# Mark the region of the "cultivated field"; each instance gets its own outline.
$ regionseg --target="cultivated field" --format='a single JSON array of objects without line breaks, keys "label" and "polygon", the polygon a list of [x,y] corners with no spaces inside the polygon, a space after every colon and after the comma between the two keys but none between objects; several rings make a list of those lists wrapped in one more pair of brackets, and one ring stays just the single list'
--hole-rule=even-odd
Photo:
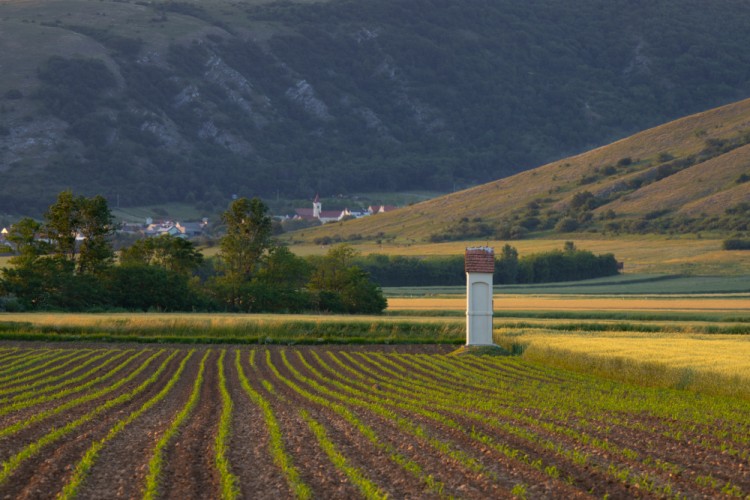
[{"label": "cultivated field", "polygon": [[9,498],[81,497],[258,498],[454,497],[469,498],[687,497],[746,496],[750,491],[750,406],[748,402],[666,389],[649,389],[553,369],[515,357],[446,355],[449,347],[259,347],[195,348],[7,343],[0,346],[0,495]]},{"label": "cultivated field", "polygon": [[[647,311],[708,312],[741,313],[750,313],[750,298],[725,296],[711,297],[642,297],[636,296],[604,297],[545,295],[532,296],[526,295],[503,295],[494,297],[494,311],[628,311],[632,312]],[[456,297],[404,298],[394,297],[388,299],[389,309],[394,311],[435,310],[441,311],[450,310],[460,311],[466,308],[466,297]]]}]

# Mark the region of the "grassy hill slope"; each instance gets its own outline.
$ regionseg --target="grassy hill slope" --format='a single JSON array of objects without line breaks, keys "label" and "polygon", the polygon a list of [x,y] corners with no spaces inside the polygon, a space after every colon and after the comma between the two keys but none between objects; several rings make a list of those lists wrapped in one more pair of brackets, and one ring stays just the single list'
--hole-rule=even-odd
[{"label": "grassy hill slope", "polygon": [[[546,234],[579,231],[613,233],[681,233],[698,231],[747,232],[750,194],[750,99],[687,117],[637,134],[609,145],[503,179],[376,216],[309,229],[291,236],[300,241],[311,241],[324,237],[354,241],[361,239],[393,240],[401,242],[439,241],[443,239],[516,239],[539,233]],[[577,227],[568,231],[560,227],[562,219],[572,219]]]}]

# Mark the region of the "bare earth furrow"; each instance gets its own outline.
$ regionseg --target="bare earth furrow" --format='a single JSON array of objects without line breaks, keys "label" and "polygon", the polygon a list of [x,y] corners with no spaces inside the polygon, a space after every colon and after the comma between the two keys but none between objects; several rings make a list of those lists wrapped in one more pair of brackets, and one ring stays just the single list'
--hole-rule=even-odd
[{"label": "bare earth furrow", "polygon": [[[0,429],[3,429],[17,422],[22,422],[38,414],[46,412],[86,395],[110,387],[116,382],[121,380],[134,371],[149,357],[155,353],[152,351],[143,351],[136,357],[131,359],[116,373],[109,377],[104,375],[115,367],[110,367],[101,374],[95,373],[85,380],[79,381],[78,386],[68,391],[62,389],[51,394],[46,394],[42,392],[36,397],[7,402],[0,406],[2,413],[0,417]],[[103,379],[85,388],[89,379],[93,380],[100,375]],[[158,363],[159,359],[155,359],[152,363]]]},{"label": "bare earth furrow", "polygon": [[[217,361],[219,353],[215,350],[208,357],[198,406],[174,441],[168,445],[166,449],[161,482],[163,497],[176,499],[195,498],[219,498],[220,479],[214,463],[214,443],[221,407],[218,383]],[[147,467],[147,460],[143,465]]]},{"label": "bare earth furrow", "polygon": [[[84,422],[63,439],[54,442],[37,451],[45,457],[42,461],[31,458],[21,463],[14,471],[11,477],[2,484],[2,494],[8,498],[49,498],[61,491],[71,474],[73,465],[77,463],[93,441],[103,438],[112,426],[125,416],[140,406],[158,392],[167,382],[179,363],[184,353],[171,359],[166,368],[154,382],[122,404],[115,406],[91,419]],[[14,446],[14,451],[23,448]],[[88,407],[90,411],[94,404]]]},{"label": "bare earth furrow", "polygon": [[[227,369],[228,387],[235,406],[232,424],[232,437],[229,448],[229,458],[234,474],[238,477],[240,490],[244,498],[271,498],[275,496],[289,497],[292,493],[279,467],[274,463],[269,446],[269,433],[265,424],[261,408],[252,402],[242,389],[237,371],[233,363],[227,363],[232,367]],[[241,364],[246,373],[250,370],[247,363],[249,351],[241,350]],[[226,359],[234,359],[235,352],[230,352]]]},{"label": "bare earth furrow", "polygon": [[[154,359],[148,367],[127,383],[122,385],[114,391],[66,409],[51,416],[32,423],[9,435],[0,437],[0,460],[5,460],[12,454],[14,449],[19,449],[31,442],[50,429],[62,427],[86,414],[92,409],[105,402],[126,394],[141,385],[167,357],[166,352]],[[40,413],[45,407],[37,407],[29,411],[20,412],[20,414],[9,415],[7,419],[3,419],[2,429],[19,424],[24,424],[30,422],[28,416]],[[53,410],[65,402],[55,401],[48,409]]]},{"label": "bare earth furrow", "polygon": [[[354,426],[328,407],[313,402],[287,387],[284,393],[293,407],[305,408],[316,420],[327,428],[330,436],[341,453],[346,456],[352,466],[367,472],[368,478],[394,498],[403,497],[418,492],[420,497],[438,496],[428,491],[424,483],[391,460],[387,447],[397,448],[391,441],[382,441],[383,446],[375,446],[358,430]],[[288,371],[280,367],[280,371],[284,376],[291,378]],[[369,424],[371,415],[359,415]],[[306,386],[307,391],[312,389]]]},{"label": "bare earth furrow", "polygon": [[196,353],[190,359],[177,383],[163,401],[147,411],[109,443],[99,454],[82,487],[78,492],[77,498],[90,499],[99,499],[102,491],[111,491],[109,498],[136,498],[141,496],[144,488],[146,475],[148,471],[147,466],[155,445],[174,417],[184,405],[188,398],[192,388],[192,383],[197,373],[202,354]]},{"label": "bare earth furrow", "polygon": [[[332,467],[322,450],[315,445],[316,440],[300,413],[301,408],[312,412],[313,416],[317,414],[307,401],[297,399],[295,392],[278,379],[270,369],[265,359],[265,352],[261,351],[257,364],[260,377],[271,382],[274,389],[271,394],[264,388],[255,387],[256,390],[262,390],[264,395],[270,402],[281,428],[285,446],[293,461],[298,467],[301,478],[311,489],[315,497],[324,492],[327,498],[336,499],[345,499],[358,497],[358,492],[341,471]],[[277,357],[272,356],[271,364],[285,377],[289,376],[283,372],[283,366]]]},{"label": "bare earth furrow", "polygon": [[[542,474],[537,470],[521,462],[510,460],[462,432],[419,414],[401,408],[397,405],[385,405],[399,415],[417,424],[429,434],[436,436],[450,445],[453,450],[465,456],[467,460],[474,461],[475,465],[468,470],[474,471],[474,478],[470,483],[475,484],[479,483],[478,479],[488,476],[503,487],[509,490],[515,485],[521,483],[538,485],[551,483],[551,478]],[[362,401],[368,401],[367,395],[371,397],[370,402],[380,399],[391,400],[385,387],[378,385],[371,388],[361,385],[357,387],[351,382],[345,378],[339,378],[335,373],[325,370],[325,367],[318,365],[324,375],[318,382],[336,381],[357,391],[363,391],[363,396],[356,397]],[[419,393],[415,391],[414,398],[425,402],[425,406],[429,407],[429,401],[420,397]],[[558,484],[555,488],[565,490],[568,485]],[[574,497],[575,491],[567,491],[567,496]],[[459,464],[454,466],[466,468],[468,464]],[[336,390],[335,386],[329,385],[329,389]],[[471,429],[473,425],[469,424],[464,428]],[[461,491],[460,495],[466,495],[466,491]],[[487,491],[480,494],[486,495]]]},{"label": "bare earth furrow", "polygon": [[[372,410],[372,405],[358,403],[362,401],[358,397],[350,398],[341,392],[342,398],[333,399],[358,414],[365,424],[374,429],[401,452],[420,465],[445,486],[443,488],[445,494],[476,498],[499,497],[507,496],[511,488],[495,482],[456,457],[439,451],[435,447],[425,436],[419,436],[409,433],[398,420],[399,418],[414,422],[410,417],[396,412],[390,418]],[[338,393],[338,389],[328,384],[326,379],[317,378],[307,371],[303,375],[312,379],[327,391],[321,391],[316,387],[297,379],[300,383],[305,384],[308,389],[323,394],[330,399],[332,394]],[[297,362],[298,356],[293,356],[295,368],[303,373],[306,369]],[[418,453],[413,452],[418,449]]]}]

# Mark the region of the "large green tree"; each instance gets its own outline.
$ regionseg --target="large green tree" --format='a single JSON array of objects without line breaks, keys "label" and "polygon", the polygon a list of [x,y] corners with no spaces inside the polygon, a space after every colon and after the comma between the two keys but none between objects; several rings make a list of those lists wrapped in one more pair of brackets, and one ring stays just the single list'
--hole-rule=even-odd
[{"label": "large green tree", "polygon": [[249,310],[251,299],[247,286],[259,268],[262,259],[273,246],[271,218],[268,214],[268,207],[258,198],[239,198],[231,203],[228,209],[222,214],[221,219],[226,227],[226,234],[220,239],[219,269],[222,275],[216,282],[216,290],[221,299],[230,309],[241,310]]},{"label": "large green tree", "polygon": [[312,271],[310,264],[304,259],[297,256],[284,246],[275,246],[270,250],[261,267],[254,276],[252,283],[255,296],[253,301],[254,309],[272,312],[300,312],[313,308],[311,297],[306,288]]},{"label": "large green tree", "polygon": [[2,286],[6,295],[14,296],[22,308],[58,308],[72,310],[81,310],[108,304],[108,295],[101,279],[113,263],[113,253],[110,237],[114,232],[113,218],[105,199],[100,196],[89,198],[74,195],[69,191],[63,191],[45,214],[45,220],[43,224],[31,219],[23,219],[12,227],[8,238],[16,253],[10,262],[14,267],[2,270]]},{"label": "large green tree", "polygon": [[14,252],[14,256],[8,261],[14,266],[22,266],[33,265],[39,257],[49,252],[50,246],[48,242],[39,238],[42,228],[42,224],[34,219],[28,218],[23,218],[11,227],[6,237],[10,250]]},{"label": "large green tree", "polygon": [[45,215],[44,229],[51,243],[54,255],[61,259],[75,263],[75,271],[79,274],[99,275],[113,264],[114,256],[111,240],[116,228],[114,220],[105,198],[99,195],[89,198],[82,196],[74,196],[71,191],[64,191],[59,194],[55,203],[50,206]]}]

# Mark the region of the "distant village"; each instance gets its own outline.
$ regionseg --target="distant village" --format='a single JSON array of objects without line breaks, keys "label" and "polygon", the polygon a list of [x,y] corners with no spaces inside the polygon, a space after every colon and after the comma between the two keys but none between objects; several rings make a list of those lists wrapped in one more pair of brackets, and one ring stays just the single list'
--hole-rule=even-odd
[{"label": "distant village", "polygon": [[[171,220],[157,220],[150,218],[146,218],[144,223],[125,222],[120,224],[117,230],[118,234],[129,235],[137,238],[142,237],[152,237],[166,235],[187,239],[199,238],[208,234],[209,221],[206,217],[200,221],[182,222]],[[321,224],[345,220],[361,218],[392,211],[399,207],[391,205],[371,205],[366,210],[354,211],[347,208],[340,210],[323,210],[319,195],[316,195],[310,208],[294,208],[294,213],[274,216],[275,219],[281,222],[288,221],[296,221],[317,222]],[[8,231],[6,227],[0,230],[0,246],[12,247],[6,238]],[[79,234],[78,239],[83,239]]]},{"label": "distant village", "polygon": [[396,209],[397,207],[390,205],[369,206],[367,210],[359,211],[352,211],[346,208],[342,210],[322,210],[322,204],[318,195],[316,195],[311,208],[296,208],[294,215],[284,217],[288,219],[311,221],[318,221],[322,224],[349,219],[357,219],[381,213],[385,213]]}]

